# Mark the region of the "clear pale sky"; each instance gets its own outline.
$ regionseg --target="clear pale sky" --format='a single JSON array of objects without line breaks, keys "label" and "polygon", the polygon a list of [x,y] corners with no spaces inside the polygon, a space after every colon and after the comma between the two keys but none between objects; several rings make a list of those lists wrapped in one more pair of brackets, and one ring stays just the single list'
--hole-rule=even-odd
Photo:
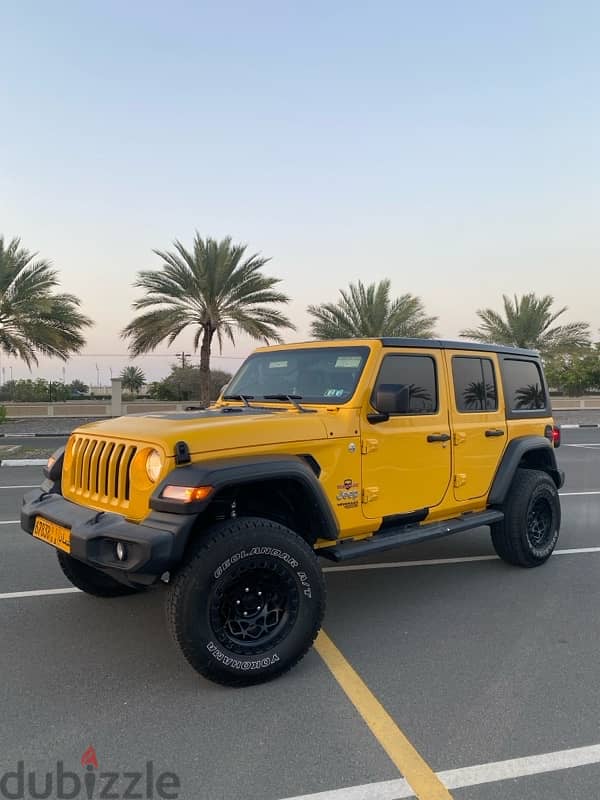
[{"label": "clear pale sky", "polygon": [[[96,364],[103,384],[130,361],[118,333],[131,317],[132,283],[138,269],[159,267],[152,248],[166,249],[176,237],[189,244],[195,230],[216,237],[229,234],[273,259],[268,268],[293,300],[288,311],[299,328],[290,341],[308,337],[307,304],[336,299],[338,289],[358,279],[368,282],[390,276],[395,293],[421,294],[429,312],[439,316],[438,333],[451,338],[475,322],[475,308],[500,305],[501,293],[549,292],[569,308],[569,318],[590,321],[595,333],[600,326],[600,4],[596,2],[346,2],[60,2],[5,0],[0,7],[0,233],[15,236],[59,267],[64,288],[81,296],[84,311],[96,321],[83,356],[68,361],[65,378],[96,382]],[[137,359],[151,380],[164,375],[173,357]],[[29,376],[24,365],[2,357],[5,378]],[[62,377],[61,362],[43,362],[33,376]],[[241,338],[235,351],[228,345],[224,356],[244,356],[254,345]],[[214,358],[213,367],[235,369],[239,360]],[[190,352],[191,333],[171,349]]]}]

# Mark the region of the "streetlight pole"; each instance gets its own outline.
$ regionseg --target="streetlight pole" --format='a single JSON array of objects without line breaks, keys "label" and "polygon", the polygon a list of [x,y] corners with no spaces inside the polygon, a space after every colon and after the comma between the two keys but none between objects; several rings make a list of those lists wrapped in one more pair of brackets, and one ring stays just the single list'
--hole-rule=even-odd
[{"label": "streetlight pole", "polygon": [[185,362],[186,358],[190,358],[192,354],[188,354],[184,352],[180,352],[182,353],[177,353],[176,356],[177,358],[181,358],[181,364],[182,368],[185,368],[186,364]]}]

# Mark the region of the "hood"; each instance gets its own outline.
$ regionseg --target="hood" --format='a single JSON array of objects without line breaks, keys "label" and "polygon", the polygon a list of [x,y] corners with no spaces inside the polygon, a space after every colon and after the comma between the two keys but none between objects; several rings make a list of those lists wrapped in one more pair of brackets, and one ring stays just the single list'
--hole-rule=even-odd
[{"label": "hood", "polygon": [[176,442],[185,441],[192,455],[210,452],[222,452],[239,448],[275,445],[295,441],[301,442],[326,439],[325,410],[305,413],[284,407],[264,408],[232,406],[225,406],[201,411],[185,412],[170,412],[127,416],[88,424],[76,430],[88,434],[161,445],[167,454],[173,454]]}]

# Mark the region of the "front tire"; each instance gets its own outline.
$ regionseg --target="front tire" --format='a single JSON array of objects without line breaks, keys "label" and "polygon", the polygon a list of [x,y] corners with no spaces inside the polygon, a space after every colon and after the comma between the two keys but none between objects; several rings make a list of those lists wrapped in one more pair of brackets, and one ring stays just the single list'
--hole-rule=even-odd
[{"label": "front tire", "polygon": [[76,559],[61,551],[57,551],[59,565],[64,575],[75,587],[88,594],[102,598],[124,596],[144,591],[146,587],[132,587],[122,584],[111,577]]},{"label": "front tire", "polygon": [[217,683],[232,686],[257,684],[276,677],[293,667],[309,650],[320,628],[325,608],[325,584],[314,550],[298,535],[284,526],[266,519],[249,517],[233,519],[217,524],[201,535],[186,564],[170,583],[167,601],[167,620],[173,636],[189,663],[203,676]]},{"label": "front tire", "polygon": [[558,539],[561,520],[560,502],[557,488],[551,477],[543,471],[520,468],[517,471],[504,505],[504,520],[491,526],[492,543],[498,555],[509,564],[526,567],[534,567],[543,564],[551,555]]}]

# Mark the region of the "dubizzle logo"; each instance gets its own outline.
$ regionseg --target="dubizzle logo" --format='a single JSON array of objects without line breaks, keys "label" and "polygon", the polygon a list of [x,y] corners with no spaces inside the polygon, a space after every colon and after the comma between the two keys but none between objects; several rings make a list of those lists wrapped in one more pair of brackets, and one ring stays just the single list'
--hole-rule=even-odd
[{"label": "dubizzle logo", "polygon": [[95,769],[99,769],[98,760],[94,749],[91,745],[83,754],[81,758],[81,765],[85,767],[91,767]]},{"label": "dubizzle logo", "polygon": [[156,773],[154,761],[147,761],[143,771],[126,771],[120,772],[100,771],[97,753],[91,744],[81,756],[80,762],[85,771],[82,776],[73,771],[65,771],[64,762],[60,760],[56,762],[55,772],[40,773],[35,771],[27,771],[23,760],[18,761],[16,769],[0,772],[0,799],[5,800],[65,800],[175,800],[179,799],[180,780],[177,774],[172,772],[164,772]]}]

